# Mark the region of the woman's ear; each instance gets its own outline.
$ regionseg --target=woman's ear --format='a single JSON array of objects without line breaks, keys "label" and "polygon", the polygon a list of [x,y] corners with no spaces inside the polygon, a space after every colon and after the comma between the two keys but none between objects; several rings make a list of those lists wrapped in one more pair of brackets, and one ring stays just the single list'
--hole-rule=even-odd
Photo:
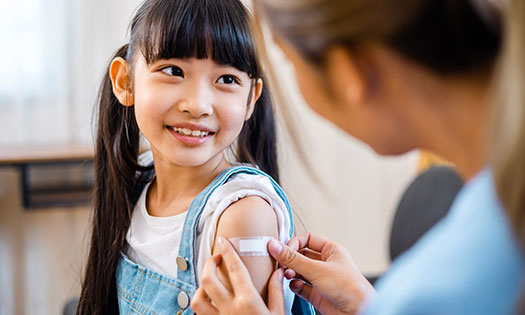
[{"label": "woman's ear", "polygon": [[257,101],[260,97],[262,93],[263,89],[263,82],[260,78],[255,81],[255,83],[251,89],[252,89],[251,98],[248,105],[248,109],[246,114],[245,121],[247,121],[251,116],[254,110],[255,105]]},{"label": "woman's ear", "polygon": [[117,57],[111,62],[109,74],[112,82],[113,92],[121,104],[125,106],[130,106],[134,105],[134,97],[131,88],[130,72],[129,65],[126,60],[120,57]]},{"label": "woman's ear", "polygon": [[363,103],[366,93],[367,85],[365,69],[361,69],[358,65],[358,57],[346,48],[339,46],[334,46],[327,50],[325,61],[325,66],[327,79],[335,99],[337,99],[345,105],[355,106]]}]

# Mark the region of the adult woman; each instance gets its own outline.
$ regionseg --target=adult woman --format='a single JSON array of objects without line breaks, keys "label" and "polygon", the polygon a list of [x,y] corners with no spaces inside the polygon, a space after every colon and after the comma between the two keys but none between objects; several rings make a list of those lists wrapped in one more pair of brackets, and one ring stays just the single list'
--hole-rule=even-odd
[{"label": "adult woman", "polygon": [[[288,277],[299,274],[302,278],[291,283],[292,290],[310,301],[323,313],[353,313],[360,311],[370,314],[453,313],[504,314],[513,312],[517,306],[525,274],[525,261],[522,247],[525,242],[523,163],[524,104],[523,87],[523,24],[525,9],[523,0],[514,1],[506,17],[506,44],[503,56],[503,78],[514,77],[511,85],[499,85],[506,97],[495,103],[499,115],[490,115],[495,61],[500,51],[497,9],[490,0],[462,0],[346,1],[342,0],[290,1],[280,6],[274,1],[267,0],[265,8],[275,29],[283,38],[279,43],[296,68],[300,89],[311,107],[346,131],[367,143],[380,154],[399,154],[415,148],[427,148],[452,161],[463,178],[469,182],[458,197],[446,218],[394,264],[378,285],[378,295],[359,272],[349,255],[340,245],[316,235],[302,235],[290,241],[288,247],[276,242],[269,243],[269,251],[282,265],[291,268],[286,271]],[[196,311],[261,314],[280,311],[280,297],[277,289],[271,294],[267,308],[256,300],[229,243],[223,242],[222,257],[214,257],[208,263],[205,280],[192,305]],[[214,275],[216,265],[223,259],[232,277],[238,284],[234,292],[225,291]],[[487,141],[491,117],[496,117],[491,142]],[[276,288],[281,273],[277,271],[269,286]],[[493,169],[484,168],[490,159]]]}]

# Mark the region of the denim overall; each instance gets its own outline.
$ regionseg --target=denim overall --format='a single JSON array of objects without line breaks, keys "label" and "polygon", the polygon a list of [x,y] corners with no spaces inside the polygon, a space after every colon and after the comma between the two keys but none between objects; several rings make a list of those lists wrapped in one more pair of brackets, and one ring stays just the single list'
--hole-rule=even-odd
[{"label": "denim overall", "polygon": [[[122,254],[116,269],[116,281],[120,314],[160,315],[165,314],[194,314],[189,305],[195,291],[198,286],[197,273],[195,269],[196,264],[196,232],[200,217],[211,194],[219,187],[237,174],[242,173],[261,175],[268,177],[277,193],[285,203],[288,211],[288,215],[293,218],[288,200],[282,190],[274,180],[266,174],[255,168],[244,166],[240,166],[227,169],[217,176],[210,185],[197,195],[191,203],[184,223],[179,250],[179,256],[176,263],[179,268],[176,279],[158,273],[131,261],[126,255]],[[292,314],[315,314],[312,306],[297,295],[293,301]],[[293,237],[293,221],[291,221],[290,237]]]}]

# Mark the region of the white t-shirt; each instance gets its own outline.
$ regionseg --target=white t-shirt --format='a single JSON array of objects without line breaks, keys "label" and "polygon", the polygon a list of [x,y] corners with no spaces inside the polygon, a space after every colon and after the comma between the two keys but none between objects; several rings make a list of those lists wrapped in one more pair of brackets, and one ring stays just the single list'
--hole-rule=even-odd
[{"label": "white t-shirt", "polygon": [[[135,206],[132,216],[131,224],[126,236],[127,241],[129,245],[126,253],[131,260],[155,271],[176,278],[178,269],[176,262],[183,227],[187,212],[169,217],[156,217],[149,215],[146,206],[146,197],[150,182],[145,187]],[[269,179],[262,175],[244,174],[238,174],[213,192],[205,206],[198,224],[196,244],[197,262],[197,277],[200,281],[204,264],[211,256],[219,217],[228,206],[238,200],[248,196],[259,196],[268,202],[274,210],[278,221],[278,231],[280,241],[286,243],[289,239],[291,224],[287,209],[285,204],[275,191]],[[288,284],[285,278],[285,290],[286,308],[290,314],[294,294],[288,288]]]}]

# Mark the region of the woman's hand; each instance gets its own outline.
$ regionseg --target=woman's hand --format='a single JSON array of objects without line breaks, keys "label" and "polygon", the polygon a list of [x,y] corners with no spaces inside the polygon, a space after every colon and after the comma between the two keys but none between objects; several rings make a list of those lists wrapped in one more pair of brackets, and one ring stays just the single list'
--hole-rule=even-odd
[{"label": "woman's hand", "polygon": [[288,247],[275,240],[270,241],[268,245],[269,252],[283,267],[290,268],[285,271],[286,278],[297,278],[289,284],[292,291],[306,299],[323,314],[355,314],[367,297],[376,293],[372,286],[360,272],[347,251],[343,246],[317,235],[307,233],[295,237],[288,242]]},{"label": "woman's hand", "polygon": [[[244,314],[257,315],[262,314],[284,314],[283,275],[283,269],[277,269],[272,275],[268,284],[268,305],[266,305],[252,282],[248,271],[230,243],[230,242],[220,236],[218,239],[219,250],[219,254],[211,257],[205,264],[200,286],[192,299],[191,306],[194,312],[198,314]],[[218,278],[217,273],[217,268],[221,263],[225,264],[231,284],[234,292],[229,291]]]}]

